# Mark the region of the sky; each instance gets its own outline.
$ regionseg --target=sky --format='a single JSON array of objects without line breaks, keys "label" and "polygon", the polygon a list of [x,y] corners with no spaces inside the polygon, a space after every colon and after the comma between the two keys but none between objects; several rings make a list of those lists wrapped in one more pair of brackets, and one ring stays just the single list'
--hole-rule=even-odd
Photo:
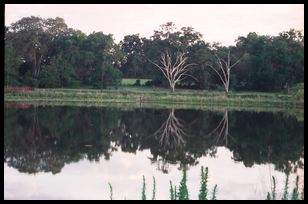
[{"label": "sky", "polygon": [[158,30],[160,25],[170,21],[174,23],[179,30],[182,27],[192,27],[203,35],[203,40],[210,43],[215,42],[219,42],[224,46],[235,45],[235,40],[240,36],[245,36],[250,32],[255,32],[261,35],[278,35],[280,32],[287,31],[292,28],[299,30],[304,31],[304,4],[255,4],[246,4],[244,5],[238,4],[155,4],[58,4],[5,4],[5,25],[9,26],[10,24],[19,20],[23,17],[35,16],[39,16],[43,18],[52,18],[59,17],[63,18],[68,26],[72,28],[81,30],[87,34],[94,32],[102,32],[106,34],[112,34],[117,43],[125,37],[123,36],[140,33],[140,37],[149,37],[153,35],[154,30]]}]

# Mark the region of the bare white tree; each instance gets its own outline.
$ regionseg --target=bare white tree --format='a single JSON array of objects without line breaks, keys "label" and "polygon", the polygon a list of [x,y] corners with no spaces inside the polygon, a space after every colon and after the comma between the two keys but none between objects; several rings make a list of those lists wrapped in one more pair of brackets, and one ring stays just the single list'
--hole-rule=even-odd
[{"label": "bare white tree", "polygon": [[241,58],[236,61],[235,63],[231,64],[231,55],[230,50],[228,50],[227,59],[228,60],[224,60],[221,56],[220,58],[215,52],[214,54],[216,58],[216,60],[215,62],[216,66],[210,65],[212,64],[207,64],[211,69],[215,71],[215,72],[219,77],[224,86],[226,94],[227,93],[229,92],[230,79],[230,75],[231,69],[237,65],[240,62]]},{"label": "bare white tree", "polygon": [[185,53],[179,53],[181,52],[176,53],[175,60],[172,60],[172,58],[169,52],[166,52],[161,55],[159,62],[161,62],[158,64],[150,60],[149,61],[157,67],[164,75],[167,79],[168,80],[171,91],[174,92],[175,86],[177,82],[179,82],[185,78],[185,76],[192,76],[186,73],[191,69],[191,67],[196,64],[187,64],[188,57],[187,57]]}]

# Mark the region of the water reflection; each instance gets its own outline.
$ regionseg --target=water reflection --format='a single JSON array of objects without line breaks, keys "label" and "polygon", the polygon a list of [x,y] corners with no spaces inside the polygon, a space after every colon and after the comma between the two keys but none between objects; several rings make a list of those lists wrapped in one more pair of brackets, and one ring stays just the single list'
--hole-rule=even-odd
[{"label": "water reflection", "polygon": [[299,159],[304,157],[303,132],[303,122],[298,122],[295,118],[282,113],[250,112],[217,112],[190,110],[169,110],[139,109],[127,111],[109,108],[45,107],[31,107],[26,109],[12,108],[5,108],[4,151],[4,160],[8,165],[26,173],[49,172],[56,174],[67,164],[85,159],[92,161],[98,161],[103,156],[106,160],[110,159],[115,151],[135,153],[142,150],[150,150],[151,154],[150,160],[157,168],[165,173],[169,173],[168,164],[179,164],[181,168],[196,165],[201,157],[209,155],[215,158],[218,147],[224,146],[232,152],[234,161],[242,161],[247,168],[257,164],[273,163],[278,171],[295,171],[299,168],[303,168],[303,161]]},{"label": "water reflection", "polygon": [[174,111],[174,109],[171,109],[169,115],[167,119],[157,131],[153,134],[155,138],[159,141],[159,145],[163,148],[167,150],[171,150],[179,148],[185,145],[184,136],[185,138],[188,134],[185,132],[184,125],[183,121],[176,117]]}]

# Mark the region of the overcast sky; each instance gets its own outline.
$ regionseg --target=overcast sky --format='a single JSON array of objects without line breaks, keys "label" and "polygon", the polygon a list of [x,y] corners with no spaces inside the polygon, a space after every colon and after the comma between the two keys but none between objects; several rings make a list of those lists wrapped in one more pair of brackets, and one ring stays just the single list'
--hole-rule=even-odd
[{"label": "overcast sky", "polygon": [[126,35],[139,33],[141,37],[150,37],[153,33],[153,31],[158,29],[160,25],[170,21],[174,22],[177,28],[186,27],[190,26],[203,35],[203,39],[207,42],[220,42],[224,45],[233,45],[238,36],[245,36],[250,32],[256,32],[261,35],[276,35],[280,32],[289,30],[291,28],[304,31],[304,4],[258,5],[245,4],[247,5],[233,4],[212,5],[202,4],[198,5],[194,4],[188,5],[181,4],[175,5],[169,4],[122,4],[118,5],[114,4],[102,4],[98,5],[94,4],[84,5],[76,4],[72,5],[66,4],[37,4],[33,5],[25,4],[5,4],[5,25],[9,25],[23,17],[34,16],[39,16],[43,18],[49,18],[62,17],[69,27],[80,30],[88,34],[94,31],[98,32],[101,31],[107,34],[112,33],[117,43]]}]

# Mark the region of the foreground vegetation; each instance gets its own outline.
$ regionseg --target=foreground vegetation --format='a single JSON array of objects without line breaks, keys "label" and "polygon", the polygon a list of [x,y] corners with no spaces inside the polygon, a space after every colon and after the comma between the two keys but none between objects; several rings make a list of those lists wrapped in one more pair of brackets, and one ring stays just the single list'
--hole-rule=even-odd
[{"label": "foreground vegetation", "polygon": [[[295,186],[292,191],[292,193],[290,193],[288,192],[289,178],[289,174],[287,174],[285,182],[285,185],[283,194],[281,198],[281,200],[304,200],[304,187],[302,191],[303,192],[299,192],[299,176],[297,176],[295,182]],[[272,190],[271,188],[271,193],[269,192],[268,191],[267,196],[266,200],[275,200],[277,199],[276,190],[276,181],[275,177],[272,177],[273,183]]]},{"label": "foreground vegetation", "polygon": [[[182,178],[178,187],[178,189],[170,180],[170,190],[169,192],[170,200],[189,200],[190,196],[189,191],[187,185],[187,173],[185,167],[182,172]],[[210,193],[210,195],[209,196],[208,181],[208,170],[207,166],[205,169],[202,165],[201,170],[201,175],[200,188],[198,196],[199,200],[216,200],[217,189],[217,185],[215,185],[213,189]],[[144,175],[143,177],[143,181],[141,193],[141,199],[143,200],[147,200],[146,191],[146,181]],[[151,199],[155,201],[156,191],[156,181],[154,176],[153,178],[153,182],[152,195]],[[110,192],[110,196],[109,196],[112,201],[113,198],[112,185],[109,183]]]},{"label": "foreground vegetation", "polygon": [[171,104],[175,105],[182,104],[187,104],[192,106],[209,105],[234,107],[259,108],[302,109],[304,105],[303,101],[297,99],[291,95],[276,93],[243,92],[228,93],[230,94],[226,95],[222,92],[195,91],[187,90],[176,91],[175,93],[170,93],[169,90],[160,88],[149,88],[127,87],[121,87],[117,89],[97,90],[93,89],[34,89],[33,91],[21,92],[17,92],[13,90],[5,92],[4,100],[7,102],[11,101],[18,102],[52,102],[97,103],[106,103],[110,102],[125,103],[131,103],[141,105],[149,103],[152,104]]},{"label": "foreground vegetation", "polygon": [[[170,200],[190,200],[190,194],[187,185],[187,173],[185,167],[182,171],[182,178],[178,187],[178,188],[170,182],[170,189],[169,193]],[[200,188],[198,196],[198,200],[217,200],[217,183],[210,192],[208,185],[208,167],[204,168],[202,165],[201,169],[201,173]],[[289,174],[287,174],[284,187],[283,194],[280,200],[304,200],[304,188],[300,193],[299,186],[299,176],[296,177],[295,186],[291,192],[288,191],[289,185]],[[271,191],[267,193],[266,200],[277,200],[276,183],[275,177],[272,177],[273,181],[273,185]],[[143,175],[143,181],[141,193],[141,200],[147,200],[146,191],[146,180]],[[152,196],[151,199],[155,201],[156,191],[156,181],[154,176],[153,179]],[[113,200],[113,196],[112,185],[108,183],[110,190],[110,200]]]}]

